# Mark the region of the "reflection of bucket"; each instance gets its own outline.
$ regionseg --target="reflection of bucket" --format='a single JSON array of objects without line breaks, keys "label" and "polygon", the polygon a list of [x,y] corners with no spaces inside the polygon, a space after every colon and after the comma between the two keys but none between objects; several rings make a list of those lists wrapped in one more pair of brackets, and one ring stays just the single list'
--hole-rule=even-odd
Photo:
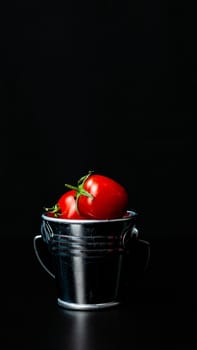
[{"label": "reflection of bucket", "polygon": [[[128,211],[128,215],[121,219],[105,220],[70,220],[54,218],[42,215],[41,235],[34,237],[34,246],[36,254],[43,267],[56,279],[57,291],[57,300],[59,305],[66,308],[77,309],[95,309],[113,306],[119,304],[119,300],[121,285],[121,281],[123,273],[124,259],[129,252],[131,240],[136,238],[138,230],[135,228],[136,218],[136,212]],[[41,237],[47,245],[52,259],[54,270],[54,276],[45,266],[39,256],[36,246],[36,239]]]}]

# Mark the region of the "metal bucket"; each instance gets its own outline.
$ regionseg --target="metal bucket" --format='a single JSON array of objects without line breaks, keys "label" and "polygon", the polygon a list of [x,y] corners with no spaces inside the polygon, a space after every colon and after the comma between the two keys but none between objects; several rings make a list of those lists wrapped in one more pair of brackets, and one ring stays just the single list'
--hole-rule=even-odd
[{"label": "metal bucket", "polygon": [[[34,247],[37,258],[45,270],[56,280],[57,292],[57,304],[65,308],[83,310],[103,308],[114,306],[120,303],[121,288],[124,271],[123,272],[126,257],[130,252],[131,241],[138,239],[138,231],[136,228],[136,213],[129,210],[124,218],[109,220],[70,220],[54,218],[42,215],[41,234],[34,237]],[[37,239],[41,239],[46,243],[50,255],[52,259],[54,273],[49,270],[43,262],[39,255],[36,243]],[[146,258],[146,265],[148,261]]]}]

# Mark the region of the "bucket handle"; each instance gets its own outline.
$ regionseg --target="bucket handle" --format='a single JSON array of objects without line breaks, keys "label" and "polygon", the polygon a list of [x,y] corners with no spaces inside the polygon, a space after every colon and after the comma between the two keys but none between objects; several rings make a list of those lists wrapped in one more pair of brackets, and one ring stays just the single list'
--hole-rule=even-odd
[{"label": "bucket handle", "polygon": [[148,241],[141,239],[138,240],[138,241],[146,246],[147,250],[147,254],[146,261],[144,267],[144,272],[146,272],[146,270],[147,270],[149,266],[150,256],[150,243]]},{"label": "bucket handle", "polygon": [[37,240],[42,239],[42,236],[40,235],[36,235],[33,239],[33,245],[35,253],[36,256],[39,262],[44,269],[49,275],[55,279],[55,275],[49,270],[43,262],[38,252],[37,245]]}]

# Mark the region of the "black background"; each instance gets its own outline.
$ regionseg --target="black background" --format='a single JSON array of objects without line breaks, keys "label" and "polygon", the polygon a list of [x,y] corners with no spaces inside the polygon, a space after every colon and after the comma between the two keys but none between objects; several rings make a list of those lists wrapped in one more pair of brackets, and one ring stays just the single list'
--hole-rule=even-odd
[{"label": "black background", "polygon": [[189,5],[153,1],[149,2],[68,2],[64,5],[60,2],[20,2],[2,10],[1,53],[3,60],[1,64],[1,100],[1,210],[4,218],[12,216],[31,224],[34,231],[38,229],[38,222],[43,206],[50,206],[65,189],[64,183],[73,183],[90,169],[110,176],[123,183],[129,192],[130,200],[129,207],[139,212],[148,226],[148,231],[157,233],[157,225],[166,230],[171,222],[174,227],[181,226],[186,217],[191,216],[195,158],[194,147],[195,128],[194,130],[196,86],[195,25]]},{"label": "black background", "polygon": [[[195,13],[189,3],[153,1],[137,1],[133,2],[95,1],[84,2],[70,1],[65,2],[21,1],[10,3],[1,10],[1,149],[1,236],[13,251],[27,238],[27,253],[30,270],[37,263],[31,248],[32,237],[40,231],[40,217],[44,206],[52,206],[65,189],[64,183],[74,183],[90,170],[112,177],[124,185],[129,193],[129,208],[139,213],[139,225],[141,236],[152,243],[152,256],[150,272],[143,285],[151,300],[169,300],[174,294],[179,302],[190,301],[193,309],[195,302],[196,227],[195,222],[195,134],[196,96]],[[2,242],[3,260],[10,260]],[[10,284],[5,283],[5,295],[10,288]]]}]

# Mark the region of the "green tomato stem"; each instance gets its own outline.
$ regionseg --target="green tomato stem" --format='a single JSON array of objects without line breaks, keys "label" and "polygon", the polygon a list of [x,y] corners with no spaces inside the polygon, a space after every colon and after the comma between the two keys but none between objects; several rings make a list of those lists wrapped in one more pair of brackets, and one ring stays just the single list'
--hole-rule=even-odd
[{"label": "green tomato stem", "polygon": [[71,189],[76,191],[77,193],[76,192],[76,197],[80,197],[78,196],[82,195],[86,196],[92,199],[94,198],[93,195],[88,192],[89,191],[84,190],[82,186],[84,185],[82,184],[78,186],[79,187],[68,184],[65,184],[65,186]]},{"label": "green tomato stem", "polygon": [[55,217],[58,217],[60,214],[60,208],[58,204],[55,204],[54,206],[50,208],[44,207],[44,209],[46,212],[53,213]]},{"label": "green tomato stem", "polygon": [[88,174],[80,178],[77,183],[77,186],[74,186],[69,184],[65,184],[65,186],[72,190],[76,191],[76,209],[79,214],[78,204],[78,201],[80,196],[83,195],[92,199],[93,201],[94,197],[94,196],[83,188],[84,184],[87,179],[92,173],[94,171],[89,171]]},{"label": "green tomato stem", "polygon": [[69,185],[71,184],[66,184],[64,185],[70,189],[74,190],[78,192],[79,188],[77,186]]}]

